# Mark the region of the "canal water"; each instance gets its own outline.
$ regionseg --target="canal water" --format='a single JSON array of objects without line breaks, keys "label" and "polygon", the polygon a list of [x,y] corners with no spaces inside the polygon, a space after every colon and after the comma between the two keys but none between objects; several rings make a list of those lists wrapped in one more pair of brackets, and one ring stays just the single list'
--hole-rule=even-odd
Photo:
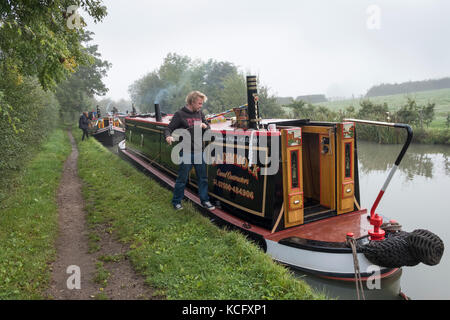
[{"label": "canal water", "polygon": [[[450,299],[450,258],[448,246],[450,242],[450,146],[434,145],[419,145],[413,144],[409,148],[380,203],[377,209],[377,213],[396,220],[401,224],[404,231],[410,232],[416,229],[426,229],[438,235],[443,241],[446,248],[440,263],[436,266],[428,266],[421,263],[413,267],[403,267],[401,275],[387,281],[382,280],[380,289],[369,290],[365,287],[365,295],[367,299],[398,299],[399,290],[412,299],[418,300],[433,299]],[[398,155],[402,145],[384,145],[359,141],[358,148],[361,206],[369,211]],[[331,297],[342,299],[356,299],[356,291],[354,283],[341,284],[335,281],[318,279],[309,275],[297,274],[313,287],[326,293]]]}]

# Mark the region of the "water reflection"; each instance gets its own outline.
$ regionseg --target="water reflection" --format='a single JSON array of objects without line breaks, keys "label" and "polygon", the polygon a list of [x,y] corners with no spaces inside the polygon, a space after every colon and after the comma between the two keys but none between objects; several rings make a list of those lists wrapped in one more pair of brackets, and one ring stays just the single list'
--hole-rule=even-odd
[{"label": "water reflection", "polygon": [[[351,281],[344,281],[332,280],[318,277],[297,271],[294,271],[294,275],[304,281],[317,291],[324,294],[330,299],[349,300],[357,300],[357,295],[355,282]],[[400,295],[401,290],[400,285],[402,270],[389,277],[380,281],[380,288],[369,290],[364,281],[363,285],[364,291],[364,296],[366,300],[404,300]]]},{"label": "water reflection", "polygon": [[[412,144],[409,148],[400,165],[399,170],[403,172],[407,180],[413,180],[415,176],[422,176],[428,178],[433,178],[433,173],[435,165],[439,165],[439,160],[441,158],[446,175],[450,175],[450,147],[439,145],[420,145]],[[383,145],[375,143],[358,141],[358,157],[360,166],[359,168],[361,173],[369,173],[373,171],[385,171],[391,169],[403,145]]]}]

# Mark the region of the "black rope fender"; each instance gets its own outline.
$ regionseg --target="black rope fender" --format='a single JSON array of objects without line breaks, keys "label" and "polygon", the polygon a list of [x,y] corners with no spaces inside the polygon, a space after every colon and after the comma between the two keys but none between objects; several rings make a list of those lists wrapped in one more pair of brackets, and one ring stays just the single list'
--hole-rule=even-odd
[{"label": "black rope fender", "polygon": [[358,246],[359,252],[363,252],[367,259],[371,262],[382,267],[393,268],[399,268],[405,266],[415,266],[421,262],[429,266],[437,265],[440,261],[444,251],[444,243],[437,235],[427,230],[419,229],[409,232],[401,231],[397,226],[386,226],[386,239],[379,241],[371,241],[367,244]]}]

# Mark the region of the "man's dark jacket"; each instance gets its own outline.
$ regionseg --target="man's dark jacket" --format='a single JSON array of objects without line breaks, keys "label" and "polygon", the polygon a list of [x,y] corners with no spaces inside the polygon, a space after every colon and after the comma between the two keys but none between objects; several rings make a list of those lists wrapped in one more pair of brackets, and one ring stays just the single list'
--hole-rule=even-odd
[{"label": "man's dark jacket", "polygon": [[80,117],[79,122],[79,128],[83,130],[87,130],[89,125],[89,121],[87,116],[84,114],[83,113]]},{"label": "man's dark jacket", "polygon": [[[202,134],[205,130],[210,129],[210,126],[206,120],[201,110],[194,112],[190,111],[186,106],[176,112],[172,118],[168,126],[164,132],[165,138],[171,135],[174,130],[179,129],[187,129],[191,136],[191,149],[193,152],[195,144],[202,144],[202,139],[194,141],[194,122],[201,122],[207,124],[207,129],[202,130]],[[202,149],[200,146],[200,150]]]}]

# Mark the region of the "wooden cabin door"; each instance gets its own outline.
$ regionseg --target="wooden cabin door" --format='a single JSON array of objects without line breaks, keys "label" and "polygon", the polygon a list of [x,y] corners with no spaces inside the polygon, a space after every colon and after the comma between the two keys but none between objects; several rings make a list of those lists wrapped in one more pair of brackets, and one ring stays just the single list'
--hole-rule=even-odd
[{"label": "wooden cabin door", "polygon": [[354,204],[356,201],[355,196],[355,179],[354,148],[355,144],[354,137],[355,124],[352,122],[344,122],[338,125],[338,140],[337,144],[338,164],[338,172],[337,176],[338,180],[338,206],[337,210],[339,214],[354,211]]},{"label": "wooden cabin door", "polygon": [[303,224],[304,218],[303,178],[302,161],[302,128],[281,129],[282,137],[282,144],[281,148],[283,168],[283,186],[284,208],[284,221],[285,227],[289,227]]}]

